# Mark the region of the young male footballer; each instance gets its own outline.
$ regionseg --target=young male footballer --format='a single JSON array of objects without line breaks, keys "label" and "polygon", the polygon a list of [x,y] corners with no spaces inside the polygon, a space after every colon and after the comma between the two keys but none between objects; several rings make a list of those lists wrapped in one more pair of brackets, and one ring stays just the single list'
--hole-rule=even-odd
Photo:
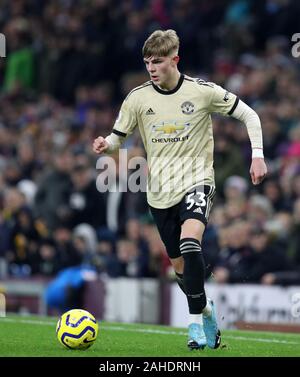
[{"label": "young male footballer", "polygon": [[178,284],[186,295],[189,309],[188,344],[189,349],[203,349],[206,345],[213,349],[218,348],[221,342],[221,334],[217,324],[214,303],[206,297],[204,285],[205,277],[205,265],[201,245],[203,234],[207,224],[215,192],[213,160],[213,136],[211,114],[216,113],[228,115],[240,120],[246,125],[252,148],[252,161],[250,172],[252,183],[256,185],[262,182],[268,170],[264,161],[261,124],[257,113],[234,95],[216,84],[193,78],[179,72],[178,67],[179,38],[174,30],[157,30],[151,34],[144,44],[142,51],[145,64],[150,77],[149,81],[131,91],[123,103],[118,117],[110,135],[105,138],[100,136],[94,140],[93,149],[97,154],[115,152],[134,130],[138,126],[145,147],[149,169],[148,178],[147,200],[177,277]]}]

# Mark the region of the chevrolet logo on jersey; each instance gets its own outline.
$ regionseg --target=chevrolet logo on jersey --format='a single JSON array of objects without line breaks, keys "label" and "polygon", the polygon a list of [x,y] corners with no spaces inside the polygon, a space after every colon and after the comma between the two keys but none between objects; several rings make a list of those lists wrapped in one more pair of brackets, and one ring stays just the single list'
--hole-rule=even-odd
[{"label": "chevrolet logo on jersey", "polygon": [[180,131],[182,131],[190,127],[191,123],[178,124],[175,122],[164,122],[161,124],[152,126],[152,130],[156,135],[161,137],[156,137],[152,138],[152,142],[155,143],[168,143],[179,142],[188,140],[189,136],[189,135],[184,136],[182,137],[178,136],[172,137],[164,137],[164,135],[171,134],[176,134]]},{"label": "chevrolet logo on jersey", "polygon": [[163,123],[160,125],[155,125],[152,127],[153,131],[165,134],[170,134],[177,133],[177,131],[181,131],[187,128],[191,125],[190,123],[186,123],[182,125],[177,125],[175,121],[174,123]]}]

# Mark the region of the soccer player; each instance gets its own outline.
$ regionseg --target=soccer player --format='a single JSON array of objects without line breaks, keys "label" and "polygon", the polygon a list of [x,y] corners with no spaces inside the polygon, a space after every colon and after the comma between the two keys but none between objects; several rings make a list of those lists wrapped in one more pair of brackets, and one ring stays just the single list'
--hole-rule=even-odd
[{"label": "soccer player", "polygon": [[250,172],[252,183],[257,186],[268,172],[264,160],[261,124],[257,113],[234,95],[216,84],[193,78],[179,72],[178,67],[179,38],[174,30],[157,30],[151,34],[144,44],[142,52],[145,65],[150,77],[149,81],[131,91],[127,96],[122,105],[111,134],[105,138],[100,136],[94,140],[93,149],[96,153],[111,153],[117,150],[138,125],[146,151],[149,170],[148,179],[147,200],[177,277],[178,284],[186,295],[189,309],[188,344],[189,349],[203,349],[206,345],[211,348],[218,348],[221,342],[221,336],[217,323],[214,303],[206,297],[204,285],[205,277],[205,265],[201,245],[202,237],[206,227],[215,191],[213,160],[213,138],[211,113],[218,113],[231,116],[241,121],[246,125],[252,148],[252,161]]}]

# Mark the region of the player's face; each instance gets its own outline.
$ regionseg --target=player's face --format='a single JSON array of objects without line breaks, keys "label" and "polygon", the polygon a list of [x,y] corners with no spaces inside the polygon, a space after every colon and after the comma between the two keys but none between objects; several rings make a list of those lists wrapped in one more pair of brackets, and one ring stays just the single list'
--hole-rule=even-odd
[{"label": "player's face", "polygon": [[168,86],[168,83],[172,81],[174,73],[176,76],[176,71],[178,56],[174,56],[160,57],[150,56],[152,57],[144,58],[145,65],[150,77],[154,84],[159,86],[163,88]]}]

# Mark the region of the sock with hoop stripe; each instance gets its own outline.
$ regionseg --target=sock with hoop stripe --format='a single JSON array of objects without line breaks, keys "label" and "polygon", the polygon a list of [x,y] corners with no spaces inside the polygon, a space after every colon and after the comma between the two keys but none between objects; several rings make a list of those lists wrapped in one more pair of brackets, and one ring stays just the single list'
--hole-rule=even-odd
[{"label": "sock with hoop stripe", "polygon": [[191,238],[185,238],[180,240],[180,250],[184,260],[183,283],[187,297],[189,309],[189,314],[200,314],[206,306],[206,296],[204,287],[205,273],[205,265],[201,247],[200,243],[197,239]]}]

